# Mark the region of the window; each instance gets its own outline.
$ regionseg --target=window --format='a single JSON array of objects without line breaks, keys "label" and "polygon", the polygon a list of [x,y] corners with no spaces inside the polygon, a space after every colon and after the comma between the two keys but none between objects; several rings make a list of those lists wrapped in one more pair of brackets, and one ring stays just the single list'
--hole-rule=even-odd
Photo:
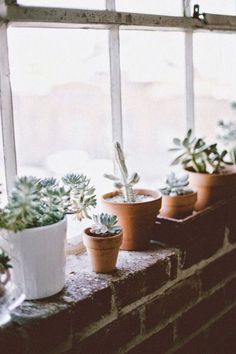
[{"label": "window", "polygon": [[[130,169],[140,173],[142,184],[156,189],[166,170],[170,157],[166,149],[170,146],[172,137],[184,134],[188,127],[196,127],[196,131],[211,138],[215,136],[214,129],[218,119],[235,120],[235,89],[234,68],[235,56],[234,45],[236,28],[234,24],[207,25],[203,22],[196,23],[195,19],[182,17],[184,13],[190,15],[193,9],[194,2],[183,0],[168,1],[80,0],[18,0],[18,6],[8,4],[12,11],[7,12],[5,24],[1,27],[1,36],[8,39],[8,47],[1,46],[0,74],[5,84],[0,80],[2,98],[7,97],[1,111],[5,144],[4,153],[0,144],[1,183],[5,186],[4,175],[8,176],[5,184],[10,187],[17,166],[18,174],[30,174],[59,177],[67,171],[82,171],[92,178],[92,182],[96,185],[98,195],[113,188],[111,183],[103,178],[103,173],[112,171],[112,140],[120,140],[126,149]],[[235,15],[235,1],[207,1],[199,1],[201,12]],[[136,13],[116,16],[110,10]],[[11,91],[8,88],[8,61],[9,61]],[[47,7],[46,16],[42,16],[42,10],[34,7]],[[3,171],[3,155],[6,162],[5,175]],[[11,114],[11,92],[12,90],[13,114]],[[13,133],[13,124],[8,124],[9,118],[14,124],[15,139]],[[28,12],[26,6],[32,6]],[[64,7],[71,11],[66,12]]]},{"label": "window", "polygon": [[141,176],[141,182],[156,190],[161,179],[163,179],[168,169],[168,162],[171,156],[166,152],[171,145],[173,136],[183,135],[185,130],[185,119],[184,92],[185,88],[184,77],[184,34],[179,32],[137,31],[122,31],[120,36],[121,52],[122,87],[123,118],[124,130],[124,141],[125,149],[128,153],[128,161],[131,169],[139,172]]},{"label": "window", "polygon": [[[199,33],[194,35],[194,59],[195,81],[195,95],[196,117],[196,131],[198,135],[209,137],[213,142],[216,138],[217,132],[217,122],[220,120],[236,122],[236,113],[235,109],[236,95],[236,69],[235,67],[236,53],[233,49],[236,42],[236,34],[208,33]],[[207,51],[201,50],[207,47]]]}]

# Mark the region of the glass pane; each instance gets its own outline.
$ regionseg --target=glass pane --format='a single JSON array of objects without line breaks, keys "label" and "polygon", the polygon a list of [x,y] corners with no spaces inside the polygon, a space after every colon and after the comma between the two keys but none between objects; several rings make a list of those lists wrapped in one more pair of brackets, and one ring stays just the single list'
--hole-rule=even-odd
[{"label": "glass pane", "polygon": [[193,0],[191,1],[192,7],[196,4],[200,5],[200,13],[207,13],[220,14],[231,15],[235,15],[236,9],[236,1],[234,0],[226,0],[228,1],[222,0],[201,0],[195,1],[197,0]]},{"label": "glass pane", "polygon": [[3,145],[2,136],[2,132],[1,115],[0,118],[0,131],[1,129],[0,136],[0,192],[1,190],[0,199],[0,206],[5,204],[6,202],[7,197],[6,190],[5,170],[4,166],[4,162]]},{"label": "glass pane", "polygon": [[[236,51],[235,47],[236,41],[236,34],[204,33],[199,33],[194,35],[194,59],[195,81],[195,101],[196,123],[196,133],[201,136],[207,136],[211,141],[215,140],[218,132],[216,123],[220,120],[236,122],[236,112],[235,108],[236,96],[236,69],[235,65],[236,57]],[[207,51],[202,49],[207,47]]]},{"label": "glass pane", "polygon": [[18,169],[19,174],[59,177],[69,172],[82,172],[88,175],[97,189],[98,196],[102,193],[107,191],[106,183],[110,184],[102,175],[106,172],[111,173],[112,169],[111,113],[110,106],[108,32],[100,30],[62,29],[39,29],[9,28],[9,39],[10,67],[13,93],[15,128]]},{"label": "glass pane", "polygon": [[140,13],[156,14],[165,15],[169,15],[182,16],[183,12],[182,4],[182,0],[174,0],[176,1],[170,0],[161,1],[153,0],[145,0],[147,1],[139,0],[116,0],[116,10],[119,11],[131,12]]},{"label": "glass pane", "polygon": [[122,94],[124,125],[124,133],[125,149],[128,153],[128,160],[131,170],[139,172],[142,178],[141,180],[150,186],[157,187],[157,179],[163,178],[168,169],[168,165],[173,156],[167,151],[171,146],[173,137],[184,134],[185,129],[184,80],[184,35],[181,33],[159,32],[131,31],[125,31],[121,33],[121,59],[123,96]]},{"label": "glass pane", "polygon": [[28,6],[49,7],[56,7],[60,8],[61,7],[67,8],[96,9],[105,9],[105,0],[19,0],[16,2],[20,5]]}]

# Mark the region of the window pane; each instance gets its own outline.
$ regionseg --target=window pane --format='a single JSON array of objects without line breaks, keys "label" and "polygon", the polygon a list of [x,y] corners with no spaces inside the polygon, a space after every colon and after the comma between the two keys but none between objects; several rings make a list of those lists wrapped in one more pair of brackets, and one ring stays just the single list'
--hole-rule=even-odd
[{"label": "window pane", "polygon": [[6,186],[5,175],[4,162],[3,145],[2,136],[2,132],[1,115],[0,118],[0,127],[1,131],[0,136],[0,192],[1,190],[0,199],[0,205],[4,205],[6,202],[7,195],[6,194]]},{"label": "window pane", "polygon": [[140,172],[143,181],[157,187],[157,178],[163,178],[168,169],[168,163],[173,156],[167,151],[171,146],[173,137],[184,134],[185,129],[184,80],[184,36],[182,33],[133,31],[123,31],[121,35],[122,85],[123,90],[122,95],[124,123],[124,134],[125,148],[128,153],[128,159],[131,170]]},{"label": "window pane", "polygon": [[234,0],[226,0],[228,1],[222,0],[201,0],[195,1],[197,0],[192,0],[191,2],[192,6],[192,10],[195,3],[196,4],[200,5],[200,13],[206,12],[205,13],[221,14],[230,15],[234,15],[236,11],[236,1]]},{"label": "window pane", "polygon": [[235,47],[236,41],[236,34],[202,33],[194,34],[194,58],[195,80],[195,97],[196,125],[196,133],[202,136],[206,136],[215,141],[217,133],[216,125],[219,120],[232,121],[236,122],[236,113],[235,109],[236,95],[236,69],[235,65],[236,57],[236,51]]},{"label": "window pane", "polygon": [[112,154],[110,96],[109,79],[108,32],[100,30],[62,29],[39,29],[9,28],[9,37],[10,67],[13,93],[15,128],[18,169],[19,174],[59,177],[66,173],[73,172],[82,172],[88,175],[97,188],[97,194],[107,191],[106,182],[103,173],[112,171]]},{"label": "window pane", "polygon": [[158,14],[163,15],[169,15],[182,16],[183,12],[182,7],[182,0],[174,0],[176,1],[170,0],[161,1],[153,0],[145,0],[147,1],[139,0],[116,0],[116,10],[118,11],[122,11],[140,13]]},{"label": "window pane", "polygon": [[16,2],[20,5],[30,6],[47,7],[77,8],[86,9],[105,9],[105,0],[19,0]]}]

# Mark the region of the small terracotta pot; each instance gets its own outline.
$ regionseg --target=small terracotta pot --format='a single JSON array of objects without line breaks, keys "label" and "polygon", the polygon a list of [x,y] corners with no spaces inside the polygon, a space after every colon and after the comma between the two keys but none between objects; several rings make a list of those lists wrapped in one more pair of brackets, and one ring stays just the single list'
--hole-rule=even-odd
[{"label": "small terracotta pot", "polygon": [[162,194],[162,206],[160,212],[161,216],[169,218],[182,219],[192,214],[195,204],[197,200],[197,192],[195,192],[188,194],[184,195],[170,196]]},{"label": "small terracotta pot", "polygon": [[161,194],[155,191],[143,189],[138,189],[133,192],[140,195],[147,195],[154,197],[154,199],[150,201],[139,202],[135,203],[117,203],[106,200],[120,194],[118,191],[105,194],[102,198],[102,203],[104,208],[107,212],[112,214],[117,215],[119,224],[123,230],[123,241],[121,245],[121,249],[126,250],[143,250],[148,249],[150,240],[155,229],[155,221],[156,217],[159,212],[161,205]]},{"label": "small terracotta pot", "polygon": [[123,233],[121,232],[117,235],[101,237],[95,236],[91,233],[90,228],[85,228],[83,235],[83,241],[88,253],[89,258],[92,266],[92,270],[97,273],[110,273],[115,270],[119,250],[122,240]]},{"label": "small terracotta pot", "polygon": [[226,199],[235,195],[236,195],[236,165],[227,166],[220,171],[220,173],[214,174],[210,174],[194,172],[187,169],[189,176],[189,186],[198,192],[198,198],[195,207],[196,210],[201,210],[214,203],[223,199]]}]

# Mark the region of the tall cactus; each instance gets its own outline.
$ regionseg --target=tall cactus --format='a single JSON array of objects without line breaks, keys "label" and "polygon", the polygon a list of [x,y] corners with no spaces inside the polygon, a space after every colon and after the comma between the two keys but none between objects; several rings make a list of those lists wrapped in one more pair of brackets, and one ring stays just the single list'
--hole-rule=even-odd
[{"label": "tall cactus", "polygon": [[126,166],[124,154],[122,150],[121,146],[119,142],[115,142],[114,146],[115,152],[115,159],[120,171],[121,177],[122,178],[113,175],[105,174],[104,176],[109,179],[115,182],[114,183],[115,188],[117,188],[121,190],[123,189],[123,194],[125,203],[126,202],[135,202],[135,195],[132,187],[133,187],[134,184],[138,183],[139,179],[140,179],[138,173],[134,173],[130,176],[129,177],[127,166]]}]

